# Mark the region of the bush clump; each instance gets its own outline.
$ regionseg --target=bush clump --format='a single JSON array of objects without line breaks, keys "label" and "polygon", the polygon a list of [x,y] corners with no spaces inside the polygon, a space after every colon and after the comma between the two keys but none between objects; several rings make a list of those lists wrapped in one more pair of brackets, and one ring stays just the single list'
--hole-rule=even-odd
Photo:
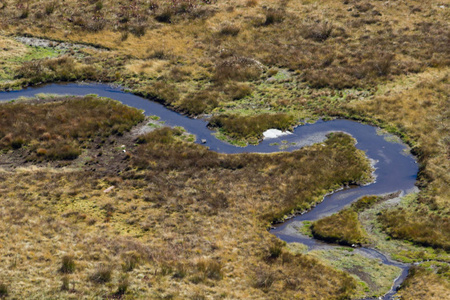
[{"label": "bush clump", "polygon": [[214,80],[220,83],[225,82],[230,80],[235,81],[250,81],[258,79],[261,76],[263,69],[262,65],[257,61],[253,59],[244,57],[232,56],[217,63],[215,70]]},{"label": "bush clump", "polygon": [[263,24],[265,26],[267,26],[278,23],[281,23],[284,19],[285,12],[283,10],[279,10],[271,8],[267,10],[265,14],[265,20]]},{"label": "bush clump", "polygon": [[221,26],[220,33],[221,35],[236,36],[238,35],[241,29],[240,27],[234,24],[230,23],[226,23]]},{"label": "bush clump", "polygon": [[60,272],[66,274],[70,274],[74,272],[75,270],[75,264],[74,257],[69,255],[65,255],[67,256],[63,256],[62,260],[62,264],[60,270]]},{"label": "bush clump", "polygon": [[227,85],[224,91],[232,100],[239,100],[251,95],[252,93],[252,88],[249,84],[241,83],[234,83]]},{"label": "bush clump", "polygon": [[8,295],[8,286],[4,283],[0,282],[0,298],[6,298]]},{"label": "bush clump", "polygon": [[90,280],[98,284],[102,284],[111,281],[112,277],[112,273],[113,271],[111,267],[103,265],[100,265],[97,270],[90,276]]}]

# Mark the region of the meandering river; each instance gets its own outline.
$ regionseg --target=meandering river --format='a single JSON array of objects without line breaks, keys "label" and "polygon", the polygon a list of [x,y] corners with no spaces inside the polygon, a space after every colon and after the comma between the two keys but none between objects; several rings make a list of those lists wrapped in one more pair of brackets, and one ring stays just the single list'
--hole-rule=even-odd
[{"label": "meandering river", "polygon": [[[347,133],[354,137],[357,142],[356,147],[364,151],[369,158],[374,162],[375,172],[375,181],[368,185],[338,191],[325,197],[323,201],[310,211],[291,219],[280,225],[276,226],[270,231],[279,238],[287,242],[297,242],[305,244],[311,249],[328,247],[332,246],[301,234],[295,228],[299,221],[313,221],[337,212],[364,195],[381,195],[400,191],[403,195],[414,190],[418,167],[416,162],[405,145],[386,135],[379,134],[379,130],[375,127],[348,120],[319,121],[313,124],[308,124],[296,127],[292,134],[287,135],[277,138],[266,139],[259,144],[245,147],[237,147],[217,139],[207,127],[207,121],[200,119],[192,119],[170,110],[160,104],[124,91],[118,88],[103,84],[72,84],[52,84],[9,92],[0,92],[0,101],[10,100],[22,97],[33,97],[40,93],[71,95],[80,95],[95,94],[117,100],[127,105],[143,110],[146,115],[157,115],[169,126],[183,126],[188,132],[196,135],[198,144],[205,140],[204,145],[217,152],[230,154],[247,152],[268,153],[283,151],[290,151],[325,140],[328,133],[338,131]],[[383,299],[391,299],[397,288],[403,281],[408,273],[409,265],[393,261],[377,250],[369,248],[357,248],[357,252],[373,258],[380,259],[383,264],[398,266],[403,271]]]}]

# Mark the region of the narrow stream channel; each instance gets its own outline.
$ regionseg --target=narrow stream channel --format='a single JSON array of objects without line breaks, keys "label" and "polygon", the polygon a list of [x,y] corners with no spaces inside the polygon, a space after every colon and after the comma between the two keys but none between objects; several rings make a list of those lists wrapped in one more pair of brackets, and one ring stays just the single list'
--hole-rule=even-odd
[{"label": "narrow stream channel", "polygon": [[[169,126],[183,126],[188,132],[196,135],[198,144],[202,139],[206,141],[205,146],[216,152],[229,154],[250,152],[263,153],[270,153],[282,151],[292,151],[308,145],[324,141],[328,133],[337,131],[347,133],[354,137],[357,141],[356,147],[364,151],[369,158],[374,161],[375,173],[375,182],[365,186],[341,190],[325,197],[323,202],[307,213],[300,215],[274,227],[270,232],[286,242],[299,242],[307,245],[311,250],[333,246],[303,235],[295,228],[298,223],[304,221],[314,221],[339,211],[346,206],[365,195],[381,195],[400,191],[403,195],[414,191],[418,168],[417,164],[405,145],[399,142],[393,141],[392,136],[381,135],[376,127],[347,120],[319,121],[315,123],[296,127],[292,134],[287,135],[277,138],[266,139],[259,144],[245,147],[236,147],[215,138],[212,131],[207,128],[207,121],[200,119],[192,119],[170,110],[160,104],[104,84],[52,84],[9,92],[0,92],[0,101],[12,100],[21,97],[32,97],[40,93],[70,95],[80,95],[95,94],[117,100],[125,104],[145,111],[145,115],[157,115]],[[372,258],[380,259],[383,264],[399,267],[402,271],[401,275],[396,279],[390,291],[382,299],[392,299],[398,287],[408,275],[409,265],[391,260],[387,256],[375,249],[367,248],[357,248],[356,252]]]}]

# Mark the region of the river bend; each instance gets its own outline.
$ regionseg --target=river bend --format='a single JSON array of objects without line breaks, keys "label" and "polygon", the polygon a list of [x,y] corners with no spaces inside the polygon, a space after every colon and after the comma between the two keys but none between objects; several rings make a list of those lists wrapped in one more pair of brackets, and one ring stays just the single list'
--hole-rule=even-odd
[{"label": "river bend", "polygon": [[[169,126],[182,126],[190,133],[195,134],[199,143],[206,139],[204,145],[217,152],[229,154],[250,152],[263,153],[269,153],[283,151],[290,151],[325,140],[328,133],[338,131],[347,133],[354,137],[357,142],[356,147],[364,151],[374,163],[375,173],[375,181],[367,185],[338,191],[326,196],[323,201],[310,211],[291,219],[280,225],[276,226],[270,231],[279,238],[287,242],[297,242],[305,244],[311,249],[334,247],[301,234],[295,228],[295,224],[304,221],[313,221],[335,213],[364,195],[381,195],[400,191],[403,195],[414,190],[418,169],[417,164],[405,145],[383,135],[379,134],[379,130],[375,127],[348,120],[319,121],[313,124],[308,124],[296,127],[292,134],[287,135],[277,138],[266,139],[257,145],[250,145],[246,147],[236,147],[215,138],[212,131],[207,128],[207,121],[200,119],[192,119],[170,110],[158,103],[154,102],[105,84],[85,84],[71,83],[69,84],[52,84],[9,92],[0,92],[0,101],[12,100],[21,97],[33,97],[40,93],[70,95],[80,95],[95,94],[117,100],[127,105],[143,110],[146,115],[157,115]],[[403,271],[394,283],[390,291],[382,299],[391,299],[396,289],[407,276],[409,265],[393,261],[381,252],[370,248],[358,248],[356,251],[366,256],[379,259],[385,264],[397,266]],[[278,145],[284,145],[283,149]]]}]

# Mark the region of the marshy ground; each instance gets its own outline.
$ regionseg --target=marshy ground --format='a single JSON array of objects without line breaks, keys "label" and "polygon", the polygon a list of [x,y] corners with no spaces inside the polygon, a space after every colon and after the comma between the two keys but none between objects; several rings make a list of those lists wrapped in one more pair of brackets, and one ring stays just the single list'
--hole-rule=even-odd
[{"label": "marshy ground", "polygon": [[[407,141],[420,164],[418,193],[393,204],[378,204],[357,212],[346,212],[312,227],[324,237],[334,223],[362,226],[361,235],[355,239],[376,244],[397,258],[407,261],[432,260],[416,268],[399,293],[406,299],[443,299],[449,290],[448,252],[450,237],[449,67],[448,4],[443,1],[274,1],[254,0],[222,1],[82,1],[30,1],[0,0],[0,88],[6,90],[45,82],[86,80],[118,83],[141,95],[189,115],[210,117],[221,138],[232,138],[237,144],[256,143],[266,128],[286,129],[298,122],[338,116],[362,120],[382,127]],[[211,154],[188,142],[193,139],[181,131],[162,130],[146,135],[138,142],[130,129],[149,127],[141,114],[112,103],[93,98],[85,102],[81,99],[55,99],[44,104],[26,102],[0,105],[0,140],[2,241],[0,251],[4,273],[0,277],[0,295],[22,298],[120,296],[125,286],[127,296],[149,295],[154,298],[329,298],[350,297],[365,289],[350,277],[330,267],[328,255],[294,255],[264,231],[269,220],[296,207],[305,207],[339,184],[366,170],[364,159],[353,165],[337,160],[336,144],[351,157],[358,154],[346,136],[334,136],[323,149],[316,146],[290,154],[268,156],[272,163],[256,155],[226,156]],[[36,110],[59,109],[60,120],[44,125]],[[64,255],[76,263],[70,275],[59,271]],[[37,45],[28,39],[15,39],[26,35],[48,39],[46,43]],[[94,108],[86,103],[99,103],[95,116],[98,122],[85,122]],[[368,278],[356,267],[345,265],[339,269]],[[331,164],[334,171],[323,175],[318,163]],[[65,119],[67,128],[54,125]],[[10,120],[19,117],[29,123],[16,122]],[[347,175],[336,181],[339,171]],[[110,186],[116,187],[108,193],[102,192]]]}]

